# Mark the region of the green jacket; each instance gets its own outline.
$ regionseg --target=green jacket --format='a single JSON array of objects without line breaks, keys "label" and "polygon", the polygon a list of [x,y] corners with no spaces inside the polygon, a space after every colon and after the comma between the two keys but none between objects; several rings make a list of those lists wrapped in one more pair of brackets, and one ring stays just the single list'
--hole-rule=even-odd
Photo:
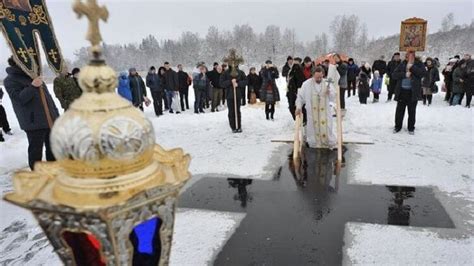
[{"label": "green jacket", "polygon": [[71,103],[82,95],[82,91],[74,79],[69,77],[63,77],[59,76],[54,81],[54,92],[56,96],[60,102],[61,106],[64,110],[68,109]]}]

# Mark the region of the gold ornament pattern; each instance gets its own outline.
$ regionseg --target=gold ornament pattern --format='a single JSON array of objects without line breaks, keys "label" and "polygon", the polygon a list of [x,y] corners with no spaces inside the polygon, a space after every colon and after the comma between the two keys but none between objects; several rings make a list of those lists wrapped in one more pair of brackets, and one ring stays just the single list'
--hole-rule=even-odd
[{"label": "gold ornament pattern", "polygon": [[13,14],[12,13],[9,9],[5,8],[3,3],[1,1],[0,4],[0,19],[6,18],[9,21],[15,21],[16,19],[15,15]]},{"label": "gold ornament pattern", "polygon": [[48,25],[48,21],[45,13],[42,6],[38,5],[35,5],[33,8],[33,12],[29,14],[29,19],[30,23],[35,25],[44,24]]}]

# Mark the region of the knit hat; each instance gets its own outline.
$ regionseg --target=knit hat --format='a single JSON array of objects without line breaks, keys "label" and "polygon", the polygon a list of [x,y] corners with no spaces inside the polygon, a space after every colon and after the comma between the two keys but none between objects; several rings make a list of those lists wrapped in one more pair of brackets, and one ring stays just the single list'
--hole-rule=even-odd
[{"label": "knit hat", "polygon": [[272,64],[272,61],[270,60],[268,60],[264,63],[267,64]]},{"label": "knit hat", "polygon": [[288,56],[287,59],[287,61],[292,60],[293,60],[292,56]]},{"label": "knit hat", "polygon": [[131,68],[130,67],[129,72],[136,72],[136,68]]}]

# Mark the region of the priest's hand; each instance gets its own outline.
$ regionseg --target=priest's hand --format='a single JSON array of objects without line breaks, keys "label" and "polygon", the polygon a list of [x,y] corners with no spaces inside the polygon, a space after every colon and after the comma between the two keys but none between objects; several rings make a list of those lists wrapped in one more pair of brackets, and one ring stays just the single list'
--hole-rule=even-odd
[{"label": "priest's hand", "polygon": [[296,109],[295,112],[296,117],[297,116],[301,115],[302,112],[301,109]]},{"label": "priest's hand", "polygon": [[232,83],[234,88],[236,88],[238,84],[237,85],[237,81],[234,77],[234,79],[232,79]]}]

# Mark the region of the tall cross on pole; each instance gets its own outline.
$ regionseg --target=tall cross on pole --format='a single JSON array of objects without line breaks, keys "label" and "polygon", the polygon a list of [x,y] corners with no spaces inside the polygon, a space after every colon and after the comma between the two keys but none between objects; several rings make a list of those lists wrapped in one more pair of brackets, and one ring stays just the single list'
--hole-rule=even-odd
[{"label": "tall cross on pole", "polygon": [[93,49],[97,49],[99,46],[102,40],[101,34],[99,28],[99,20],[107,21],[109,14],[107,8],[103,6],[99,6],[97,3],[97,0],[89,0],[85,3],[80,0],[75,0],[73,7],[74,12],[78,15],[80,19],[84,14],[88,18],[89,22],[89,26],[87,34],[86,39],[90,41]]},{"label": "tall cross on pole", "polygon": [[242,57],[237,55],[236,51],[237,50],[233,48],[229,50],[229,55],[226,57],[224,57],[223,61],[232,67],[231,72],[231,76],[233,77],[237,77],[238,75],[237,69],[236,68],[238,65],[243,63],[244,61]]}]

